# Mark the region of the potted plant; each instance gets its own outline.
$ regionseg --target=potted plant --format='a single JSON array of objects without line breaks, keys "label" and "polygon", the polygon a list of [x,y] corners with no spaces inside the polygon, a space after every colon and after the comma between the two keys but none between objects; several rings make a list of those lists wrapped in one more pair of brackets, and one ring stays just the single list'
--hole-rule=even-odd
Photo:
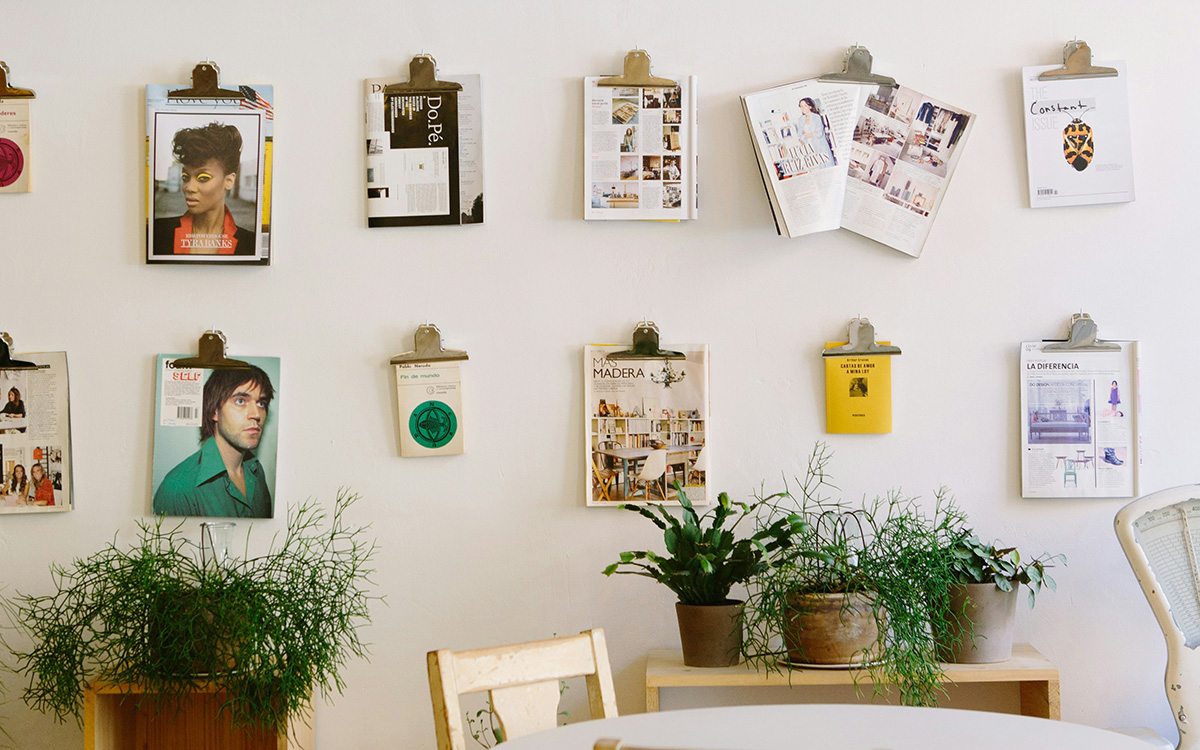
[{"label": "potted plant", "polygon": [[324,512],[311,503],[290,512],[283,540],[263,555],[216,564],[196,559],[194,544],[183,537],[180,525],[164,529],[162,516],[152,524],[140,523],[140,540],[129,550],[110,544],[97,553],[66,566],[51,565],[54,592],[43,596],[19,595],[3,602],[11,621],[33,645],[28,651],[10,647],[16,670],[28,679],[22,697],[30,707],[53,714],[60,721],[81,717],[85,686],[90,683],[137,686],[157,704],[180,704],[196,689],[206,685],[225,695],[233,726],[280,732],[310,707],[313,691],[319,688],[324,696],[342,688],[339,669],[349,657],[366,655],[358,629],[369,620],[369,564],[377,547],[364,539],[367,528],[347,526],[343,513],[356,497],[340,492],[327,527]]},{"label": "potted plant", "polygon": [[954,577],[939,543],[946,530],[958,526],[961,514],[941,490],[933,514],[926,514],[913,498],[894,492],[855,507],[822,495],[831,485],[825,472],[831,453],[819,442],[809,457],[806,475],[796,494],[788,490],[763,497],[759,523],[767,528],[781,519],[792,519],[793,539],[791,545],[778,545],[766,559],[767,565],[751,580],[746,608],[746,635],[743,651],[747,659],[768,670],[778,670],[783,665],[854,668],[867,670],[878,694],[888,682],[896,686],[903,704],[935,705],[943,671],[936,657],[934,634],[947,631],[953,614],[945,603]]},{"label": "potted plant", "polygon": [[1044,586],[1056,591],[1056,582],[1045,570],[1057,562],[1066,564],[1066,556],[1044,554],[1024,562],[1016,547],[997,547],[998,542],[986,543],[980,540],[971,529],[966,529],[954,534],[946,547],[952,570],[956,578],[947,601],[953,612],[963,614],[952,622],[951,638],[939,640],[939,655],[942,660],[958,663],[990,663],[1011,659],[1016,602],[1020,585],[1028,589],[1028,607],[1034,608],[1036,594]]},{"label": "potted plant", "polygon": [[649,577],[664,585],[679,597],[676,607],[685,665],[697,667],[722,667],[740,662],[743,601],[728,598],[733,585],[744,583],[765,568],[764,558],[788,546],[798,529],[794,528],[795,519],[781,518],[760,526],[750,536],[738,539],[735,533],[738,526],[756,510],[757,503],[731,502],[727,493],[720,493],[717,504],[702,516],[697,514],[678,481],[675,486],[682,509],[682,521],[661,506],[618,506],[646,517],[664,532],[665,555],[643,549],[621,553],[620,560],[603,569],[604,575],[629,574]]}]

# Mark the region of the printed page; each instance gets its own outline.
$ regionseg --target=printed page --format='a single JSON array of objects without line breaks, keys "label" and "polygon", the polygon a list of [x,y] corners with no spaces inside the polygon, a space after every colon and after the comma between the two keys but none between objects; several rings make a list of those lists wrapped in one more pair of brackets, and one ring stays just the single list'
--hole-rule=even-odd
[{"label": "printed page", "polygon": [[1138,342],[1119,342],[1121,351],[1044,351],[1042,342],[1022,343],[1021,369],[1022,475],[1023,497],[1134,497],[1138,492],[1139,437]]},{"label": "printed page", "polygon": [[680,82],[673,88],[602,87],[597,84],[601,77],[584,78],[584,168],[585,190],[584,218],[591,220],[636,220],[640,219],[679,220],[697,218],[695,127],[696,121],[696,77],[663,76]]},{"label": "printed page", "polygon": [[[1145,555],[1160,589],[1167,599],[1173,620],[1184,636],[1186,646],[1194,650],[1200,643],[1200,592],[1197,588],[1197,575],[1196,560],[1200,555],[1200,500],[1193,499],[1144,514],[1133,522],[1135,538]],[[1190,540],[1187,532],[1190,527]]]},{"label": "printed page", "polygon": [[367,154],[366,177],[368,227],[444,224],[474,224],[483,222],[483,184],[481,82],[480,75],[456,75],[441,78],[463,85],[463,91],[395,97],[388,103],[383,88],[400,80],[389,78],[366,79],[365,89]]},{"label": "printed page", "polygon": [[30,182],[30,101],[26,99],[0,99],[0,193],[30,192]]},{"label": "printed page", "polygon": [[877,87],[857,118],[850,150],[850,172],[841,224],[845,228],[915,257],[920,255],[974,121],[972,114],[905,87]]},{"label": "printed page", "polygon": [[0,513],[55,512],[72,510],[73,504],[69,389],[66,352],[13,354],[15,359],[30,361],[42,367],[32,371],[0,370],[0,449]]},{"label": "printed page", "polygon": [[780,233],[790,238],[841,227],[848,172],[852,169],[851,138],[858,113],[869,97],[877,94],[876,87],[810,79],[742,96],[743,107],[764,181],[774,198],[773,204]]},{"label": "printed page", "polygon": [[679,503],[674,483],[680,482],[689,501],[696,505],[711,504],[716,496],[708,492],[708,467],[712,465],[707,448],[709,434],[708,345],[663,345],[663,349],[683,352],[685,359],[608,359],[608,355],[630,349],[628,345],[588,345],[584,352],[585,412],[585,494],[588,506],[614,506],[620,503]]},{"label": "printed page", "polygon": [[1117,68],[1117,77],[1040,81],[1040,73],[1062,67],[1057,65],[1026,67],[1022,69],[1030,206],[1034,208],[1126,202],[1134,201],[1133,169],[1126,70],[1123,60],[1095,64]]},{"label": "printed page", "polygon": [[168,93],[188,85],[147,85],[146,92],[147,165],[149,178],[147,193],[147,263],[239,263],[268,264],[270,255],[270,219],[273,130],[273,87],[265,85],[231,86],[242,93],[242,98],[220,99],[203,98],[171,99]]},{"label": "printed page", "polygon": [[458,361],[394,364],[396,380],[398,412],[400,424],[400,456],[405,457],[418,457],[459,454],[465,452],[462,414],[461,367]]},{"label": "printed page", "polygon": [[[879,434],[892,432],[892,414],[891,355],[824,357],[826,370],[826,432],[832,434]],[[826,342],[825,348],[841,346],[848,342]],[[879,341],[886,345],[889,341]]]}]

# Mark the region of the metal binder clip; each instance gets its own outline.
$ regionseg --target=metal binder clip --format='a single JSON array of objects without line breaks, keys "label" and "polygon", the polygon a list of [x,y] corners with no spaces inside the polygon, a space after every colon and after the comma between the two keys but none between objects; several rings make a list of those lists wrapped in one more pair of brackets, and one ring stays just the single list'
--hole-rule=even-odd
[{"label": "metal binder clip", "polygon": [[32,362],[12,359],[10,351],[13,342],[11,336],[6,332],[0,332],[0,370],[34,370],[48,368],[50,365],[39,365]]},{"label": "metal binder clip", "polygon": [[414,349],[397,355],[391,358],[390,364],[405,364],[425,362],[469,360],[466,350],[448,349],[443,348],[440,331],[436,325],[426,323],[418,327],[414,334]]},{"label": "metal binder clip", "polygon": [[1048,343],[1043,346],[1043,351],[1120,351],[1121,347],[1116,343],[1104,342],[1098,339],[1098,326],[1087,313],[1078,313],[1071,315],[1068,340]]},{"label": "metal binder clip", "polygon": [[0,60],[0,99],[31,99],[36,98],[34,91],[29,89],[11,87],[8,81],[10,73],[8,65],[4,62]]},{"label": "metal binder clip", "polygon": [[1063,53],[1064,67],[1045,71],[1039,75],[1039,80],[1046,81],[1091,78],[1116,77],[1118,73],[1117,69],[1112,67],[1092,65],[1092,54],[1089,45],[1081,40],[1074,40],[1064,45]]},{"label": "metal binder clip", "polygon": [[658,359],[675,360],[686,359],[686,355],[678,351],[664,350],[660,348],[660,333],[657,325],[653,322],[642,320],[635,329],[632,336],[633,345],[632,349],[608,354],[606,358],[616,360],[645,359]]},{"label": "metal binder clip", "polygon": [[227,369],[248,369],[252,366],[244,361],[227,358],[225,353],[227,341],[225,335],[220,331],[212,329],[200,337],[198,343],[198,356],[176,359],[170,364],[174,368]]},{"label": "metal binder clip", "polygon": [[188,98],[221,99],[239,99],[244,97],[243,93],[237,90],[219,88],[219,67],[212,61],[202,61],[193,68],[192,77],[192,87],[168,92],[168,99]]},{"label": "metal binder clip", "polygon": [[854,356],[895,355],[902,354],[898,346],[878,344],[875,341],[875,330],[869,319],[859,317],[851,320],[848,330],[848,344],[823,349],[822,357]]},{"label": "metal binder clip", "polygon": [[625,87],[666,88],[678,86],[677,82],[671,79],[652,76],[650,55],[644,50],[634,49],[627,53],[624,59],[624,71],[622,75],[601,78],[595,85],[605,87]]},{"label": "metal binder clip", "polygon": [[384,94],[401,94],[423,92],[450,91],[462,91],[462,84],[454,82],[438,80],[436,76],[436,60],[430,55],[422,54],[413,57],[409,65],[409,81],[400,82],[384,86]]},{"label": "metal binder clip", "polygon": [[865,46],[854,45],[848,48],[845,56],[844,69],[840,72],[831,72],[819,76],[819,80],[885,85],[894,87],[898,85],[894,78],[871,73],[873,57]]}]

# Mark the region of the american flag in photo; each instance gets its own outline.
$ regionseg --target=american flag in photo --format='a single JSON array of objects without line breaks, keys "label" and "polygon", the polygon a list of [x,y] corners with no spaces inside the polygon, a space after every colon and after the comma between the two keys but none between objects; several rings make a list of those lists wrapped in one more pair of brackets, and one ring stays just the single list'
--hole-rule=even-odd
[{"label": "american flag in photo", "polygon": [[256,109],[265,112],[267,120],[273,120],[273,107],[267,100],[259,95],[252,87],[243,85],[238,87],[242,97],[239,107],[243,109]]}]

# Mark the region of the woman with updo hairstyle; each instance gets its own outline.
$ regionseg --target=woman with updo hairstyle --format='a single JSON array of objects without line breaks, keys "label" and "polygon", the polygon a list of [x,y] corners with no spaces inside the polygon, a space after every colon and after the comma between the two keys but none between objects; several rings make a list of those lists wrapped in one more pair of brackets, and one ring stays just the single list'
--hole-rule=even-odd
[{"label": "woman with updo hairstyle", "polygon": [[256,250],[254,232],[237,226],[225,202],[226,195],[236,184],[241,159],[242,137],[236,126],[213,122],[201,127],[183,128],[175,133],[173,141],[173,155],[182,166],[181,189],[187,208],[183,217],[156,219],[154,223],[154,254],[254,255]]}]

